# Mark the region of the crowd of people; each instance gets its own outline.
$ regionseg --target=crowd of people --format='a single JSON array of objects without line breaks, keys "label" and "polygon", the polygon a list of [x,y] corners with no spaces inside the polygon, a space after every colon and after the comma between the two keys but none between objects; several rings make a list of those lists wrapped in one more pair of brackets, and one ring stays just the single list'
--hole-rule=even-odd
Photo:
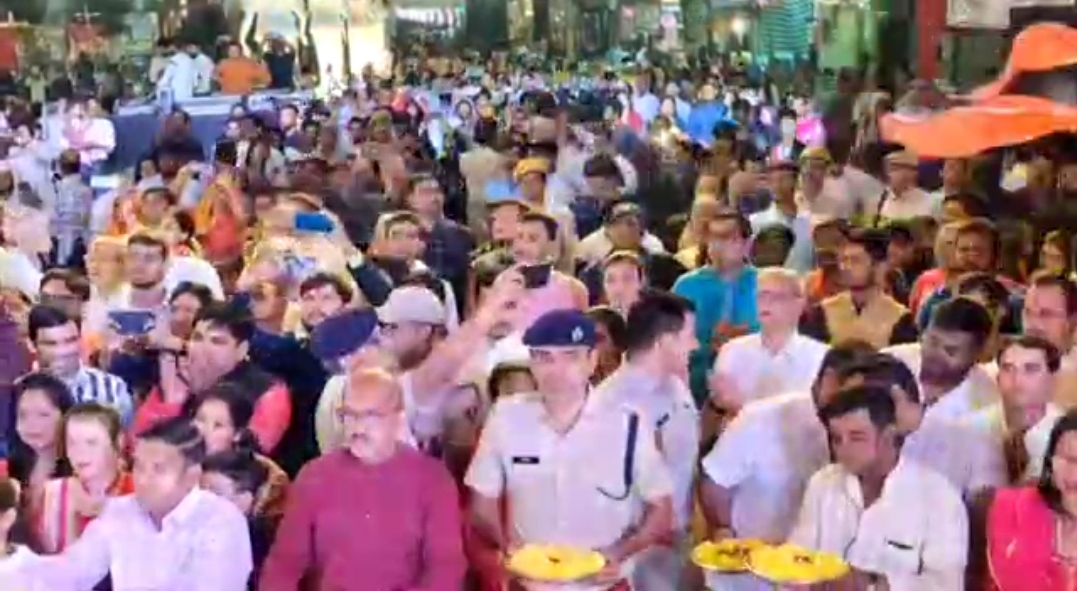
[{"label": "crowd of people", "polygon": [[[1067,589],[1077,583],[1077,444],[1074,247],[1077,160],[1066,137],[964,158],[929,161],[878,136],[878,118],[900,102],[898,92],[843,71],[835,94],[814,108],[717,66],[673,72],[641,66],[629,80],[612,71],[568,93],[533,68],[495,73],[451,64],[380,80],[367,71],[339,99],[254,113],[240,105],[209,151],[193,134],[182,104],[167,116],[150,153],[105,190],[93,179],[120,141],[97,102],[73,100],[59,116],[37,120],[8,106],[12,141],[0,173],[3,208],[0,296],[0,589],[56,591],[535,590],[553,587],[506,570],[506,558],[526,545],[555,544],[602,553],[606,566],[597,575],[555,588],[580,591],[746,590],[774,588],[756,575],[702,572],[688,558],[702,540],[753,539],[831,553],[852,567],[826,589],[913,591]],[[269,83],[255,63],[235,75],[254,87]],[[801,133],[815,110],[819,129]]]}]

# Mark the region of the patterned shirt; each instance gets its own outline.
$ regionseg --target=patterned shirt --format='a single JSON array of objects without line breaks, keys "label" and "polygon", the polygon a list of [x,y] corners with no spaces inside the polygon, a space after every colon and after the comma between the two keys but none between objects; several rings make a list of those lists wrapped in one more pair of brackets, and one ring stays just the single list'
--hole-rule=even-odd
[{"label": "patterned shirt", "polygon": [[114,409],[118,412],[124,425],[129,425],[133,417],[134,409],[133,399],[126,382],[119,377],[96,368],[83,366],[75,376],[66,382],[77,402],[95,402]]}]

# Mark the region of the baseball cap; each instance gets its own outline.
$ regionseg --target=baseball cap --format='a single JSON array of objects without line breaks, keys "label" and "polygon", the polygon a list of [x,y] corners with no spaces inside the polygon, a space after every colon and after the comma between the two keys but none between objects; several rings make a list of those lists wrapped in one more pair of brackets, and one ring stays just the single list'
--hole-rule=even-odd
[{"label": "baseball cap", "polygon": [[434,292],[425,287],[408,285],[395,288],[390,293],[385,303],[377,309],[378,320],[385,324],[416,323],[434,325],[445,325],[446,312],[443,304]]}]

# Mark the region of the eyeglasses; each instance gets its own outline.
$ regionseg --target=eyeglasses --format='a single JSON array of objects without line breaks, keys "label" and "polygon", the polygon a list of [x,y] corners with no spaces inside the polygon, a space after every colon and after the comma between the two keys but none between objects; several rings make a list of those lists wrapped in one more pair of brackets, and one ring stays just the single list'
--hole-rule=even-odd
[{"label": "eyeglasses", "polygon": [[400,412],[400,409],[378,410],[371,410],[359,411],[345,407],[339,407],[336,412],[337,417],[344,425],[353,426],[362,424],[367,425],[389,419],[398,416]]}]

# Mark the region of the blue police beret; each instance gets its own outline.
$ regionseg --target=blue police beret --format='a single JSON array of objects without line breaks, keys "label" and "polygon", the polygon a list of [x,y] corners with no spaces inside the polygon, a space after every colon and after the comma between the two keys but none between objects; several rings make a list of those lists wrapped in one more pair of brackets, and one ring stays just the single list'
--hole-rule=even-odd
[{"label": "blue police beret", "polygon": [[593,347],[596,342],[596,331],[594,322],[582,311],[571,309],[560,309],[550,311],[538,317],[524,333],[522,339],[524,346],[535,348],[556,347]]},{"label": "blue police beret", "polygon": [[312,354],[321,361],[332,361],[353,353],[370,342],[378,326],[378,317],[375,311],[370,309],[353,309],[341,312],[326,319],[315,327],[310,336]]}]

